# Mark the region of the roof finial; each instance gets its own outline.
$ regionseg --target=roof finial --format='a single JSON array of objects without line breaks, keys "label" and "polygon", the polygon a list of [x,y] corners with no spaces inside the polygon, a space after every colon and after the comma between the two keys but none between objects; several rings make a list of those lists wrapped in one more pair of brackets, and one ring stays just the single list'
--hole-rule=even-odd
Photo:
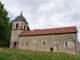
[{"label": "roof finial", "polygon": [[21,10],[21,14],[22,16],[22,12]]}]

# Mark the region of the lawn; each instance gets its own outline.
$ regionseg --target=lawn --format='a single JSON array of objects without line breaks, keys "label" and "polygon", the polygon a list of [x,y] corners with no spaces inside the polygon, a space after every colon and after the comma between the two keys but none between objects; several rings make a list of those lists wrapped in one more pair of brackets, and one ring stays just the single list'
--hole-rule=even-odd
[{"label": "lawn", "polygon": [[0,50],[0,60],[80,60],[80,57],[74,55],[63,53],[58,53],[60,52],[56,53],[52,52],[47,52],[33,51],[29,51],[25,50],[15,49],[4,48],[1,52]]}]

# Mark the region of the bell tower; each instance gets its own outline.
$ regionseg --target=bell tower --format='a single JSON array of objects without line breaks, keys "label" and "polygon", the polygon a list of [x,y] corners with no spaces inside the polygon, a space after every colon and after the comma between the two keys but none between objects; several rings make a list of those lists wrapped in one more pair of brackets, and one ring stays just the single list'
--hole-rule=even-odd
[{"label": "bell tower", "polygon": [[22,32],[27,30],[28,23],[27,22],[25,18],[23,16],[21,11],[21,14],[15,18],[12,22],[12,26],[11,37],[10,44],[10,48],[18,48],[19,47],[18,43],[19,45],[19,39],[20,37],[19,36]]}]

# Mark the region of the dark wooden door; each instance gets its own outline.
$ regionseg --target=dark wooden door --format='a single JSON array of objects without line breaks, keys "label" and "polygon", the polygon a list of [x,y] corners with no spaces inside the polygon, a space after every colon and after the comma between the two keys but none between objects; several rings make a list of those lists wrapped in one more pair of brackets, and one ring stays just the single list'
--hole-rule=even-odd
[{"label": "dark wooden door", "polygon": [[14,48],[16,48],[16,43],[18,42],[14,42]]},{"label": "dark wooden door", "polygon": [[50,48],[50,51],[53,52],[53,48]]}]

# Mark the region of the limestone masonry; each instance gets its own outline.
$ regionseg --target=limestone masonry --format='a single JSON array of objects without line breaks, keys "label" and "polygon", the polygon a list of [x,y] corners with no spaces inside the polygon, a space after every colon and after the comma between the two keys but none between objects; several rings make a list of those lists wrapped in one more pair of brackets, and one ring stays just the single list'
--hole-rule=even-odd
[{"label": "limestone masonry", "polygon": [[27,31],[28,22],[26,20],[23,16],[21,12],[21,15],[17,16],[12,22],[12,28],[11,37],[10,44],[10,48],[16,48],[28,50],[31,50],[44,51],[59,52],[63,52],[70,53],[76,55],[78,55],[79,57],[80,53],[80,42],[79,44],[78,40],[77,31],[78,33],[76,26],[64,27],[58,28],[44,29],[39,29]]}]

